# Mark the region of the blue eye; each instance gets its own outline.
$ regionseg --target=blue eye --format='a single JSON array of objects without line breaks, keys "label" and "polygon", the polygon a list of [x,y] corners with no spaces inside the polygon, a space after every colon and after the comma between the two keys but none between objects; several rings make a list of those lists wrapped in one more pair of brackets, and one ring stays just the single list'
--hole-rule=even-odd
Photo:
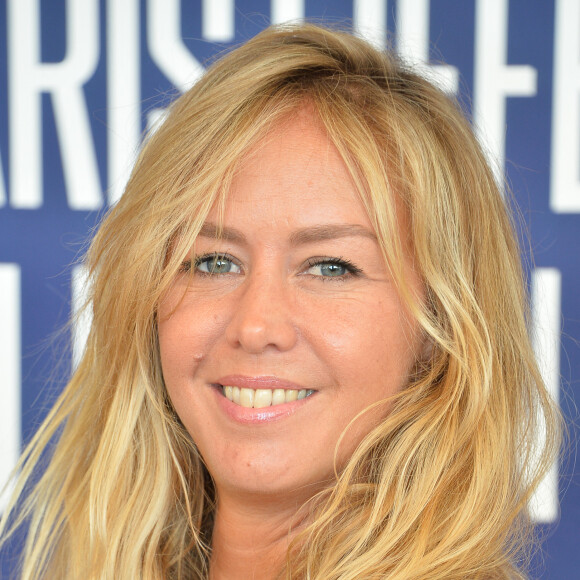
[{"label": "blue eye", "polygon": [[312,274],[327,277],[337,277],[345,275],[347,272],[347,268],[343,265],[332,263],[322,263],[317,265],[309,267],[309,272]]},{"label": "blue eye", "polygon": [[361,273],[361,270],[347,260],[336,258],[314,258],[308,261],[309,265],[307,272],[308,274],[325,278],[344,278],[350,276],[355,276]]},{"label": "blue eye", "polygon": [[204,274],[208,274],[212,275],[217,274],[228,274],[232,273],[237,274],[241,272],[241,268],[232,258],[225,254],[208,254],[195,258],[195,271]]}]

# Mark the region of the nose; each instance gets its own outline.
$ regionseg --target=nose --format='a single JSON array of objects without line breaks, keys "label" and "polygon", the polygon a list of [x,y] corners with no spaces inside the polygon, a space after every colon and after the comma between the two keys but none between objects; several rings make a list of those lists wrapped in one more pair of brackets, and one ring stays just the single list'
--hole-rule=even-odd
[{"label": "nose", "polygon": [[248,280],[238,289],[239,293],[237,302],[233,305],[233,314],[226,327],[225,336],[230,345],[252,354],[259,354],[270,348],[280,351],[287,351],[293,348],[297,341],[297,331],[292,313],[293,309],[292,305],[291,290],[280,280],[268,279],[264,276],[252,280]]}]

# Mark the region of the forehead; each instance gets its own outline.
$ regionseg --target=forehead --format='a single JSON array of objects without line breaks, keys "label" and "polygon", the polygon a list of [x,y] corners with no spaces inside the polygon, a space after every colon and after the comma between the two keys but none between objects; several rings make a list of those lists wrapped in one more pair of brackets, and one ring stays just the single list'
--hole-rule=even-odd
[{"label": "forehead", "polygon": [[[321,121],[311,109],[304,108],[274,124],[263,137],[249,149],[237,164],[231,183],[225,192],[224,219],[228,222],[245,211],[258,212],[262,215],[270,213],[273,225],[284,220],[311,221],[355,221],[371,226],[356,185],[338,150],[329,138]],[[218,211],[214,208],[207,220],[214,222]]]}]

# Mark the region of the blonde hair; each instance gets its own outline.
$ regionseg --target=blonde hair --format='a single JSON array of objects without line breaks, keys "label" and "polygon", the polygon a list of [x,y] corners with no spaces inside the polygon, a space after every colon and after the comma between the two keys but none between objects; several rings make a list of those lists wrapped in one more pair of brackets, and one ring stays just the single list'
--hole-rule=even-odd
[{"label": "blonde hair", "polygon": [[[21,578],[207,578],[215,492],[193,442],[176,416],[163,385],[156,331],[156,309],[212,206],[226,202],[228,185],[238,160],[272,125],[306,103],[314,108],[353,176],[404,299],[418,320],[432,348],[424,360],[418,361],[406,388],[394,398],[389,416],[365,437],[333,485],[312,501],[310,523],[292,544],[281,576],[327,580],[371,578],[411,579],[522,578],[532,528],[525,509],[530,496],[558,449],[559,417],[541,381],[528,336],[525,286],[516,239],[503,196],[464,116],[455,103],[418,74],[406,69],[392,54],[380,52],[356,36],[311,25],[271,27],[211,66],[203,78],[172,105],[167,121],[147,140],[122,198],[105,219],[88,252],[92,324],[84,356],[63,394],[22,456],[15,498],[2,524],[4,533],[26,523],[29,527]],[[402,241],[397,238],[395,201],[408,215],[414,265],[425,285],[427,300],[416,301],[402,277]],[[533,435],[541,424],[546,429],[545,447],[535,450]]]}]

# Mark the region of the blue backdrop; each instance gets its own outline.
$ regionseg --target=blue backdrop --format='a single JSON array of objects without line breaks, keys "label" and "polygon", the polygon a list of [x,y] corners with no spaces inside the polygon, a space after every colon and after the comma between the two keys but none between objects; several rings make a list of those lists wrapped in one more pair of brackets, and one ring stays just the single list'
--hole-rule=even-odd
[{"label": "blue backdrop", "polygon": [[[574,439],[575,403],[580,387],[580,303],[580,0],[237,0],[0,0],[0,481],[4,482],[22,446],[33,432],[68,375],[83,334],[82,326],[59,334],[82,293],[82,271],[73,264],[101,213],[119,197],[145,127],[159,119],[170,98],[194,83],[211,57],[249,38],[270,23],[302,18],[352,24],[359,32],[380,45],[388,43],[451,92],[457,93],[472,115],[478,133],[500,175],[505,170],[529,232],[534,263],[526,253],[532,296],[535,346],[547,384],[561,404]],[[531,508],[548,536],[543,557],[538,560],[537,577],[562,580],[580,578],[580,472],[575,468],[573,442],[568,453],[545,481]],[[18,546],[3,554],[1,574],[8,578]]]}]

